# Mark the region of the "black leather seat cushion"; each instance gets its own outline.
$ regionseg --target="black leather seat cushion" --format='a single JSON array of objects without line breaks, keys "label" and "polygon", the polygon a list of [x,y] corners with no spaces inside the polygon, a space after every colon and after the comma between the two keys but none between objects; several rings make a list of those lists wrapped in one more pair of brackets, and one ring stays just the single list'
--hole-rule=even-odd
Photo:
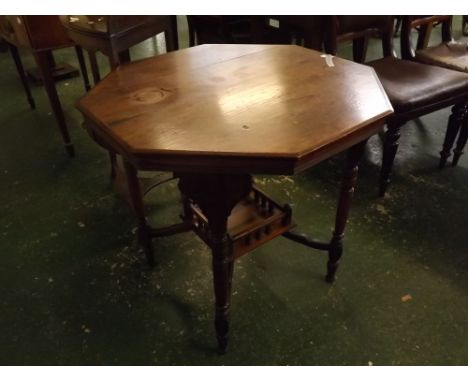
[{"label": "black leather seat cushion", "polygon": [[432,104],[436,104],[452,98],[461,97],[466,94],[468,100],[468,74],[435,66],[389,57],[367,63],[374,68],[383,86],[396,113],[403,113],[414,110],[418,108]]},{"label": "black leather seat cushion", "polygon": [[417,61],[428,64],[440,66],[468,73],[468,43],[464,42],[447,42],[439,45],[416,51],[415,57]]}]

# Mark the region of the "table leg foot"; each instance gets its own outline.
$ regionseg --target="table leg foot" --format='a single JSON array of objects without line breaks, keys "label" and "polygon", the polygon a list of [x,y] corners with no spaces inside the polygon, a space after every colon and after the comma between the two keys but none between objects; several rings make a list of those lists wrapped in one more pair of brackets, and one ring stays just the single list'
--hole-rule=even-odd
[{"label": "table leg foot", "polygon": [[344,233],[348,217],[354,191],[357,180],[359,162],[364,153],[366,141],[363,141],[350,148],[348,152],[343,177],[339,200],[336,214],[335,225],[333,236],[330,242],[328,251],[329,257],[327,265],[327,270],[326,281],[332,283],[335,279],[335,275],[338,268],[338,264],[343,252],[343,243]]}]

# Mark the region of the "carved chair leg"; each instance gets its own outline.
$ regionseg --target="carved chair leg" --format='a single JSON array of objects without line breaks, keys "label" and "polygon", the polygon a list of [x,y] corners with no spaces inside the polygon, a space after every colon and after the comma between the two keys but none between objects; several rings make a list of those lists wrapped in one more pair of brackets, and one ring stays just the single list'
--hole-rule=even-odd
[{"label": "carved chair leg", "polygon": [[466,112],[467,104],[458,104],[453,106],[452,113],[449,118],[447,129],[443,145],[443,148],[440,154],[439,168],[442,169],[445,165],[447,161],[451,154],[450,153],[457,135],[463,122],[463,119]]},{"label": "carved chair leg", "polygon": [[51,70],[51,58],[54,58],[49,51],[41,51],[33,53],[42,78],[44,86],[46,91],[62,137],[66,151],[70,157],[74,157],[74,148],[70,138],[68,130],[63,112],[52,75]]},{"label": "carved chair leg", "polygon": [[468,139],[468,115],[466,115],[458,138],[456,147],[454,150],[454,155],[452,163],[452,167],[457,165],[460,158],[463,153],[463,150],[465,146]]},{"label": "carved chair leg", "polygon": [[18,49],[15,45],[11,44],[8,44],[9,47],[19,75],[29,103],[31,109],[33,110],[36,108],[34,99],[33,98],[30,89],[29,85],[24,68],[22,64],[21,58],[19,54]]},{"label": "carved chair leg", "polygon": [[86,91],[89,91],[91,87],[90,86],[87,68],[83,53],[83,51],[81,47],[77,45],[75,45],[75,49],[79,64],[81,73],[83,78],[84,86]]},{"label": "carved chair leg", "polygon": [[399,144],[400,132],[401,124],[389,124],[386,131],[384,140],[383,155],[381,171],[379,189],[379,197],[383,197],[385,194],[387,189],[390,182],[390,178],[394,160],[398,149]]},{"label": "carved chair leg", "polygon": [[137,216],[138,222],[138,235],[140,243],[144,250],[148,262],[150,266],[154,266],[154,256],[152,243],[151,230],[148,225],[145,213],[141,188],[137,175],[137,169],[132,164],[125,160],[124,159],[124,164],[130,198],[132,206]]},{"label": "carved chair leg", "polygon": [[357,179],[359,163],[364,153],[366,142],[365,140],[349,149],[345,166],[336,216],[334,232],[330,243],[329,254],[329,259],[327,265],[327,270],[326,281],[331,283],[335,280],[335,276],[343,250],[343,243],[344,233],[351,205],[352,198]]}]

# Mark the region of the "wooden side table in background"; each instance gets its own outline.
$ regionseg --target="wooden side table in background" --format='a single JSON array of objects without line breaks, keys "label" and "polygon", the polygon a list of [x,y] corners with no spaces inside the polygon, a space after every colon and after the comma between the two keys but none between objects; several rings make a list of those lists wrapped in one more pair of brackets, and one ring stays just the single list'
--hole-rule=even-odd
[{"label": "wooden side table in background", "polygon": [[18,50],[18,48],[24,48],[30,50],[33,54],[45,89],[62,137],[65,148],[69,156],[74,156],[74,147],[72,143],[55,85],[54,76],[63,77],[76,70],[64,65],[56,65],[51,51],[58,49],[74,46],[76,51],[86,90],[90,88],[83,56],[81,48],[68,38],[58,16],[0,16],[0,35],[7,43],[9,47],[27,96],[28,102],[33,110],[35,105]]},{"label": "wooden side table in background", "polygon": [[153,16],[146,15],[142,16],[135,15],[127,16],[98,16],[75,15],[71,16],[60,16],[60,20],[67,31],[69,37],[76,43],[88,52],[95,85],[100,81],[100,74],[95,55],[99,51],[109,59],[110,67],[114,70],[120,63],[130,61],[130,57],[129,48],[147,39],[155,36],[160,33],[165,33],[166,47],[167,51],[178,50],[178,44],[177,21],[176,16],[165,16],[161,15]]}]

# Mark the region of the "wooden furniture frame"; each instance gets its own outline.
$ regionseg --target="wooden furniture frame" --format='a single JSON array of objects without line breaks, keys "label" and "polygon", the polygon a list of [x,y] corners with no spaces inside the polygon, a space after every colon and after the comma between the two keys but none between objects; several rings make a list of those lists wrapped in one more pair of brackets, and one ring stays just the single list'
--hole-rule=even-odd
[{"label": "wooden furniture frame", "polygon": [[[228,340],[231,289],[235,259],[279,235],[328,254],[326,281],[333,282],[342,255],[344,233],[356,181],[359,161],[363,154],[367,138],[381,129],[392,108],[372,68],[336,58],[334,67],[328,67],[319,52],[292,45],[202,45],[143,60],[121,65],[80,100],[77,105],[84,117],[84,125],[94,139],[120,154],[124,161],[131,204],[138,220],[138,236],[149,263],[154,264],[152,238],[192,230],[211,248],[215,303],[215,326],[219,353],[225,353]],[[275,202],[253,185],[252,174],[294,174],[305,170],[335,154],[348,150],[332,238],[328,241],[313,240],[295,230],[290,207]],[[146,217],[141,186],[136,173],[141,170],[172,171],[178,176],[183,208],[182,222],[173,226],[157,229],[150,226]],[[354,86],[357,77],[362,83],[361,89]],[[365,102],[371,96],[373,103]]]}]

